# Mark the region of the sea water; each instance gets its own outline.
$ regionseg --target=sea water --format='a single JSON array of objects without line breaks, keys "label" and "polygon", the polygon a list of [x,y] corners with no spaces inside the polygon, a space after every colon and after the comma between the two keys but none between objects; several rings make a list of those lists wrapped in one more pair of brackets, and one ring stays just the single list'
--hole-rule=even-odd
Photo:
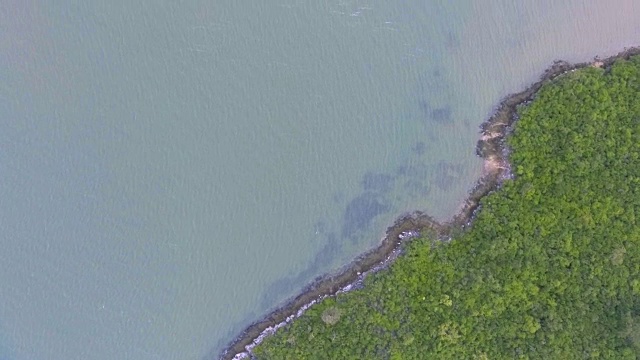
[{"label": "sea water", "polygon": [[482,163],[474,154],[479,128],[503,95],[522,89],[556,59],[586,61],[640,43],[640,6],[631,0],[511,1],[468,1],[280,0],[263,2],[231,1],[79,1],[5,0],[0,9],[0,359],[211,359],[245,327],[302,290],[313,278],[338,268],[380,241],[386,228],[401,214],[420,209],[443,221],[454,214],[481,173]]}]

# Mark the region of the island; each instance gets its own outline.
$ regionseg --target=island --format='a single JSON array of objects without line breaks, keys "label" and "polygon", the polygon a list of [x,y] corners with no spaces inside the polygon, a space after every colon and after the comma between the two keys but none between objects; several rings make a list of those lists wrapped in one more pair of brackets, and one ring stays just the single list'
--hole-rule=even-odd
[{"label": "island", "polygon": [[319,279],[308,287],[305,292],[248,329],[220,356],[224,359],[242,358],[269,359],[486,359],[518,358],[577,359],[591,358],[636,359],[640,351],[640,50],[634,47],[610,58],[582,64],[554,63],[538,81],[523,92],[506,97],[489,120],[483,124],[476,152],[485,160],[485,175],[480,179],[459,215],[443,225],[420,213],[406,215],[390,227],[382,244],[338,273]]}]

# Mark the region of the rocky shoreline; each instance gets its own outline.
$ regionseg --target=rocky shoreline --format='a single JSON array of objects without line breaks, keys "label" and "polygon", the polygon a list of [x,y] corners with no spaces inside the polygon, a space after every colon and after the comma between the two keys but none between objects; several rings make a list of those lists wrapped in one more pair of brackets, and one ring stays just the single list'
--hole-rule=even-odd
[{"label": "rocky shoreline", "polygon": [[318,279],[304,289],[301,294],[245,329],[218,357],[223,360],[230,360],[250,357],[250,349],[278,328],[299,316],[310,306],[325,297],[349,290],[360,283],[366,275],[384,268],[396,258],[405,243],[418,234],[429,234],[443,240],[450,239],[454,231],[459,231],[470,225],[483,197],[498,188],[503,180],[511,176],[508,149],[505,145],[505,140],[517,118],[518,107],[531,101],[542,86],[563,74],[585,67],[593,67],[608,68],[615,60],[640,54],[640,48],[634,47],[606,59],[595,59],[591,62],[572,64],[562,61],[557,61],[543,73],[539,80],[521,92],[505,97],[489,119],[481,125],[481,137],[476,146],[477,155],[484,159],[484,174],[476,184],[456,216],[446,223],[439,223],[425,213],[417,212],[403,216],[387,229],[386,236],[378,247],[360,256],[336,274],[328,275]]}]

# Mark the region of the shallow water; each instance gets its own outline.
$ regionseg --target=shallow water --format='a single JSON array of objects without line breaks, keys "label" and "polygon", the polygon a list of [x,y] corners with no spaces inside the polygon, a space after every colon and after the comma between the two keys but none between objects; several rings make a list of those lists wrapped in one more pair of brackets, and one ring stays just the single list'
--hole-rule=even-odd
[{"label": "shallow water", "polygon": [[0,359],[197,359],[214,355],[244,327],[294,294],[316,276],[335,268],[379,242],[386,227],[401,213],[421,208],[441,219],[453,215],[482,169],[474,153],[479,128],[501,97],[533,81],[555,59],[586,61],[597,55],[605,56],[640,42],[640,6],[630,1],[451,1],[404,1],[385,4],[374,1],[284,1],[250,4],[227,1],[164,1],[56,2],[8,0],[0,11],[0,240]]}]

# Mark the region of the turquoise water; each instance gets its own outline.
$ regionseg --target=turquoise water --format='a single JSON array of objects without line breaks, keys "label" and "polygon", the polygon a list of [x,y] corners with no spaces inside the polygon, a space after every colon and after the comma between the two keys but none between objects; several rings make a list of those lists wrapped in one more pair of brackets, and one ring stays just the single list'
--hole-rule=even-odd
[{"label": "turquoise water", "polygon": [[303,288],[312,278],[339,267],[380,241],[387,226],[401,213],[421,208],[443,220],[454,213],[483,169],[474,153],[479,127],[500,98],[533,80],[553,59],[584,60],[613,53],[640,40],[639,7],[631,1],[570,1],[559,4],[549,1],[402,1],[388,4],[374,1],[281,1],[265,4],[222,1],[55,2],[9,0],[0,11],[0,245],[0,355],[14,359],[210,359],[243,328]]}]

